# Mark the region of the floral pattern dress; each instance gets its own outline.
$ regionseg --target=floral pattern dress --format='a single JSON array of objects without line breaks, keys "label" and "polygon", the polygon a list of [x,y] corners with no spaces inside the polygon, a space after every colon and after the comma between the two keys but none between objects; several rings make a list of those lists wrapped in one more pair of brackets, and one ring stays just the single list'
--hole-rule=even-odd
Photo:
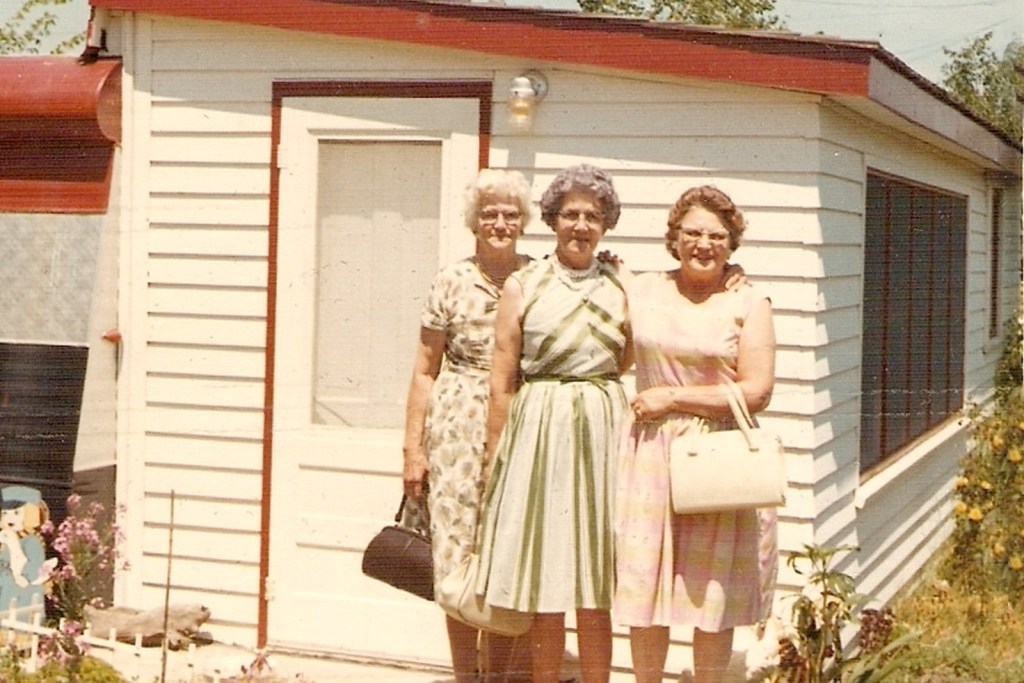
[{"label": "floral pattern dress", "polygon": [[489,390],[489,375],[493,354],[495,318],[500,289],[484,277],[474,258],[467,258],[442,268],[434,278],[421,317],[421,327],[445,333],[446,341],[442,365],[433,385],[428,404],[424,434],[424,444],[429,463],[427,507],[411,498],[406,503],[404,525],[431,533],[436,586],[473,548],[483,487],[482,474]]}]

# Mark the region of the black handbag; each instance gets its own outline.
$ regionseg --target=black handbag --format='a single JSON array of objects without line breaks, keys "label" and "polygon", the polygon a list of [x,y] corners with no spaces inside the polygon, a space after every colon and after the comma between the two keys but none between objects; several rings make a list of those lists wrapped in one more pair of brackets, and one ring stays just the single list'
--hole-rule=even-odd
[{"label": "black handbag", "polygon": [[362,570],[365,575],[430,601],[434,601],[434,581],[431,542],[429,537],[415,530],[400,526],[401,519],[406,500],[405,495],[395,517],[395,525],[384,527],[370,542],[363,554]]}]

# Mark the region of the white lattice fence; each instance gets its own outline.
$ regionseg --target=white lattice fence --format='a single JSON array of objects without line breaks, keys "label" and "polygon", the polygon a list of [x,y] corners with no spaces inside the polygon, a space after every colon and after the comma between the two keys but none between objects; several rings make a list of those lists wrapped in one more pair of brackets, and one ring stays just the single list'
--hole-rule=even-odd
[{"label": "white lattice fence", "polygon": [[[114,629],[104,636],[92,633],[87,629],[75,640],[87,647],[89,654],[108,663],[115,668],[126,678],[132,681],[153,680],[154,672],[161,672],[161,659],[164,655],[162,648],[142,647],[143,634],[137,634],[130,638],[131,642],[122,642]],[[13,646],[23,655],[22,666],[27,672],[35,672],[43,663],[39,655],[39,645],[42,640],[55,635],[64,628],[64,622],[57,628],[42,626],[43,611],[38,605],[8,610],[0,621],[0,637],[8,646]],[[186,651],[173,653],[174,664],[165,680],[177,682],[196,680],[196,647],[193,643]],[[205,676],[200,680],[217,682],[221,680],[219,675]]]}]

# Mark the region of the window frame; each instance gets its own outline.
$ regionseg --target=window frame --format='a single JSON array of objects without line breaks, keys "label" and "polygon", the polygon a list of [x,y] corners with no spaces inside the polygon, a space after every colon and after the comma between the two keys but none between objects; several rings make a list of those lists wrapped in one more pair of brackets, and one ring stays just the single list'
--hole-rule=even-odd
[{"label": "window frame", "polygon": [[1002,187],[994,187],[991,192],[990,226],[989,245],[990,249],[989,262],[990,271],[989,296],[988,336],[990,340],[999,339],[1002,333],[1002,320],[1000,306],[1000,292],[1002,281],[1002,261],[1001,254],[1003,230],[1003,211],[1004,191]]},{"label": "window frame", "polygon": [[861,472],[878,465],[962,409],[964,386],[968,197],[870,169],[865,184],[864,288],[863,292],[861,406]]}]

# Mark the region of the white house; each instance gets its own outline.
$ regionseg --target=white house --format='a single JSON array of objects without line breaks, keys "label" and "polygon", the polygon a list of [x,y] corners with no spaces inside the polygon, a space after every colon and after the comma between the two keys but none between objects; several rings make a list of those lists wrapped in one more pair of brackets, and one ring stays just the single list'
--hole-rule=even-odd
[{"label": "white house", "polygon": [[[218,640],[297,651],[443,664],[448,653],[439,609],[361,575],[361,551],[399,504],[402,417],[422,299],[437,266],[470,253],[472,243],[461,217],[461,190],[480,166],[517,168],[531,179],[536,199],[559,169],[585,160],[611,171],[624,204],[622,221],[605,242],[636,270],[672,267],[661,241],[667,208],[689,185],[711,182],[728,191],[749,216],[749,237],[734,258],[773,295],[779,344],[777,391],[762,421],[784,434],[791,484],[779,539],[785,552],[810,544],[861,546],[844,565],[864,591],[884,603],[911,580],[949,532],[950,484],[967,443],[959,409],[990,396],[1003,322],[1017,311],[1020,279],[1021,147],[974,117],[876,43],[770,32],[744,32],[480,4],[386,0],[283,0],[167,3],[156,0],[92,0],[109,55],[122,60],[122,130],[111,203],[118,239],[118,328],[123,338],[116,394],[117,501],[125,506],[129,570],[117,576],[116,600],[141,608],[163,604],[173,492],[172,600],[204,602],[212,611],[210,630]],[[538,73],[547,86],[528,130],[510,125],[506,107],[514,77]],[[522,243],[535,256],[553,248],[548,228],[535,220]],[[628,645],[616,639],[615,674],[628,680]],[[685,661],[688,633],[679,632],[672,665]],[[782,564],[781,593],[802,585]]]}]

